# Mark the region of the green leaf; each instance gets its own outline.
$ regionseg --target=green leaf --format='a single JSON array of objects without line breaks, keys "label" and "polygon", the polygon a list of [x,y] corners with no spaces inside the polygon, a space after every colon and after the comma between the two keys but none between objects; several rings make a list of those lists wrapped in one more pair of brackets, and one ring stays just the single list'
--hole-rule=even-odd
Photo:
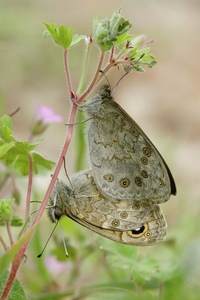
[{"label": "green leaf", "polygon": [[138,36],[134,36],[130,41],[132,47],[134,48],[141,49],[139,48],[144,48],[144,45],[146,41],[146,39],[145,35],[136,35]]},{"label": "green leaf", "polygon": [[15,227],[19,227],[23,225],[23,219],[20,218],[16,216],[13,216],[11,220],[11,226]]},{"label": "green leaf", "polygon": [[12,207],[13,203],[14,200],[12,199],[0,199],[0,219],[6,220],[10,220],[12,216],[13,212],[13,211]]},{"label": "green leaf", "polygon": [[73,34],[73,38],[70,46],[71,47],[77,44],[81,41],[86,39],[86,36],[84,35],[79,35],[75,34],[74,36]]},{"label": "green leaf", "polygon": [[12,131],[13,125],[12,126],[12,121],[10,117],[6,115],[5,114],[2,118],[2,121],[6,127],[10,128],[11,132]]},{"label": "green leaf", "polygon": [[130,60],[131,64],[127,66],[127,64],[124,68],[127,73],[128,70],[128,72],[132,69],[134,69],[138,71],[139,72],[143,72],[144,70],[142,66],[142,65],[146,65],[147,67],[152,68],[157,62],[152,54],[149,53],[150,49],[151,48],[148,47],[140,49],[134,48],[129,50],[127,54],[128,59]]},{"label": "green leaf", "polygon": [[[23,287],[19,280],[16,278],[15,278],[9,294],[8,299],[11,300],[28,300],[28,298],[27,298]],[[1,273],[0,278],[0,294],[2,293],[3,289],[5,286],[7,279],[9,275],[9,272],[7,271],[3,273]]]},{"label": "green leaf", "polygon": [[0,147],[0,158],[4,156],[4,154],[5,156],[7,152],[15,146],[15,142],[9,142],[11,143],[2,144]]},{"label": "green leaf", "polygon": [[29,144],[28,142],[17,142],[16,140],[15,145],[15,146],[10,149],[2,159],[4,160],[5,164],[9,166],[10,165],[12,164],[14,168],[19,170],[20,171],[22,175],[28,175],[29,171],[29,155],[31,155],[31,151],[38,145],[37,143],[33,144]]},{"label": "green leaf", "polygon": [[20,249],[29,238],[30,238],[34,231],[36,226],[33,227],[16,243],[3,255],[0,259],[0,266],[1,274],[7,269],[9,265],[12,261]]},{"label": "green leaf", "polygon": [[3,162],[8,166],[12,165],[13,167],[21,172],[21,174],[25,176],[29,174],[30,162],[30,156],[32,157],[33,163],[33,169],[36,174],[38,173],[38,166],[41,166],[49,170],[51,170],[54,165],[54,162],[47,160],[37,153],[33,151],[39,143],[39,141],[31,144],[27,142],[20,142],[16,141],[12,135],[12,122],[8,116],[4,116],[0,121],[0,157]]},{"label": "green leaf", "polygon": [[[10,225],[14,227],[21,227],[23,224],[23,220],[20,218],[16,216],[12,217],[12,218],[10,222]],[[4,226],[5,225],[5,221],[2,219],[0,219],[0,226]]]},{"label": "green leaf", "polygon": [[8,142],[6,143],[13,142],[14,140],[14,139],[11,134],[12,134],[12,123],[11,119],[7,116],[3,116],[0,120],[0,145],[4,144],[2,143],[4,142]]},{"label": "green leaf", "polygon": [[55,163],[52,161],[46,159],[38,153],[36,152],[32,152],[33,166],[35,175],[36,174],[38,174],[38,167],[40,166],[46,168],[44,169],[52,170],[53,166],[54,168]]},{"label": "green leaf", "polygon": [[117,37],[116,41],[113,43],[115,46],[117,45],[121,47],[125,47],[127,42],[130,41],[133,36],[134,35],[127,33],[125,33]]},{"label": "green leaf", "polygon": [[100,21],[97,17],[94,18],[93,23],[93,36],[96,43],[101,49],[102,51],[106,51],[111,49],[119,36],[125,34],[130,29],[132,25],[128,21],[123,18],[119,12],[113,14],[111,18],[108,18]]},{"label": "green leaf", "polygon": [[44,24],[48,31],[46,32],[45,30],[44,35],[46,37],[51,36],[54,40],[55,43],[63,47],[65,50],[70,47],[71,43],[72,43],[74,28],[72,27],[68,28],[67,26],[62,25],[58,27],[55,26],[57,25],[53,22],[52,24],[44,23]]}]

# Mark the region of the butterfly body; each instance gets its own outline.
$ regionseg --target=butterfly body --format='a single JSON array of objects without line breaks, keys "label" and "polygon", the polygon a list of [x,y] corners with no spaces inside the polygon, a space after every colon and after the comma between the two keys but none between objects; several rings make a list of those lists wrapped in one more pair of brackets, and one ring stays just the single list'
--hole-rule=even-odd
[{"label": "butterfly body", "polygon": [[111,95],[111,91],[109,86],[105,85],[100,90],[98,95],[89,103],[83,106],[83,109],[91,119],[88,128],[88,133],[87,138],[89,146],[89,154],[95,183],[102,194],[109,199],[121,200],[144,201],[148,201],[152,203],[161,203],[166,201],[170,198],[171,194],[176,194],[176,188],[174,180],[170,171],[166,163],[156,148],[136,122],[114,101]]}]

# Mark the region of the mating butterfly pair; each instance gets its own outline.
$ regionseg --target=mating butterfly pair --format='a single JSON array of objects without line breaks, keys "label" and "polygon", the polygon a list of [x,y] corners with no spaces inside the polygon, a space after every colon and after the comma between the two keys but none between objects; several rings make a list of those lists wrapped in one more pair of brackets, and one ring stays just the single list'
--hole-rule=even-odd
[{"label": "mating butterfly pair", "polygon": [[133,119],[116,103],[111,95],[111,91],[109,86],[105,85],[99,91],[98,95],[89,103],[81,107],[90,118],[87,137],[89,148],[89,153],[92,169],[72,178],[72,188],[58,180],[50,199],[51,208],[49,210],[50,219],[54,222],[65,215],[84,226],[103,236],[115,241],[127,244],[144,246],[154,244],[159,242],[165,237],[167,225],[164,217],[158,204],[168,201],[171,195],[176,195],[176,186],[170,170],[161,155],[146,135]]}]

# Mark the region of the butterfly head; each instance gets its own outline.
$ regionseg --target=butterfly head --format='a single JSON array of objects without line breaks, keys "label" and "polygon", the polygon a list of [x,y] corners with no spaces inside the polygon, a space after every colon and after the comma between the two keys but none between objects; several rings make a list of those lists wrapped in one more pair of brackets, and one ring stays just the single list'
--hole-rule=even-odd
[{"label": "butterfly head", "polygon": [[97,95],[88,103],[80,107],[90,116],[101,116],[101,114],[104,115],[105,113],[104,102],[106,105],[106,109],[109,102],[110,102],[113,100],[112,93],[111,89],[109,85],[103,85],[99,90]]},{"label": "butterfly head", "polygon": [[55,187],[54,188],[51,196],[49,201],[50,207],[48,210],[48,215],[50,219],[53,223],[59,221],[59,220],[62,216],[66,215],[66,206],[69,205],[70,198],[73,197],[74,191],[70,188],[63,182],[59,180],[58,180]]}]

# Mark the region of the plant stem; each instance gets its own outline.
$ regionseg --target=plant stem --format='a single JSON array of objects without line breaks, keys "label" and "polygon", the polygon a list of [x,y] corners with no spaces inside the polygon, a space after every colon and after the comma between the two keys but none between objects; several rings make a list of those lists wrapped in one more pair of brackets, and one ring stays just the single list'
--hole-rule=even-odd
[{"label": "plant stem", "polygon": [[8,235],[10,242],[11,247],[13,244],[14,246],[14,241],[12,235],[12,233],[10,229],[11,229],[10,226],[10,221],[6,220],[6,222],[5,222]]},{"label": "plant stem", "polygon": [[83,70],[80,82],[78,89],[78,94],[81,94],[85,88],[86,84],[86,77],[88,76],[86,76],[88,69],[89,63],[90,51],[91,53],[92,40],[90,40],[87,46],[86,53],[84,61]]},{"label": "plant stem", "polygon": [[67,81],[69,92],[70,97],[73,91],[72,82],[71,83],[71,78],[69,70],[68,57],[68,52],[66,49],[64,52],[64,67]]},{"label": "plant stem", "polygon": [[3,247],[5,252],[9,251],[8,250],[8,247],[5,242],[2,236],[0,234],[0,241]]},{"label": "plant stem", "polygon": [[[36,216],[32,224],[32,226],[36,225],[39,221],[47,204],[48,201],[51,194],[57,178],[63,163],[64,158],[68,149],[71,139],[73,131],[74,126],[72,125],[68,125],[67,129],[67,133],[64,145],[62,150],[58,161],[53,175],[51,179],[50,183],[44,198]],[[71,110],[69,120],[69,124],[73,124],[75,121],[75,117],[77,108],[77,104],[73,104]]]},{"label": "plant stem", "polygon": [[99,61],[98,66],[93,79],[86,91],[81,95],[77,101],[80,104],[84,99],[90,92],[96,83],[96,82],[100,81],[98,79],[100,72],[103,61],[105,54],[104,50],[103,52],[102,50]]},{"label": "plant stem", "polygon": [[[30,211],[30,201],[32,188],[33,176],[33,163],[31,155],[29,155],[29,176],[27,192],[26,201],[26,207],[25,218],[25,222],[28,219]],[[26,227],[24,232],[26,232]]]},{"label": "plant stem", "polygon": [[23,258],[26,248],[24,245],[20,250],[20,251],[16,256],[12,263],[11,270],[4,289],[0,299],[3,300],[9,299],[7,298],[14,281],[15,278],[20,265]]}]

